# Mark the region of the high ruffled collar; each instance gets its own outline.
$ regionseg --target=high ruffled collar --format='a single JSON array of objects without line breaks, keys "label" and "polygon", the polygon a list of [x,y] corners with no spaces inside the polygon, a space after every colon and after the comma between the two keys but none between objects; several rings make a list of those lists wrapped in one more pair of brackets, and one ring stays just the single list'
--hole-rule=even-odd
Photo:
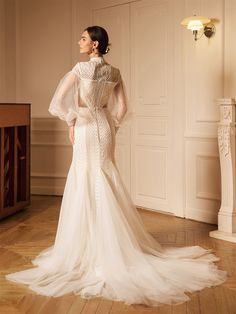
[{"label": "high ruffled collar", "polygon": [[106,62],[105,61],[103,57],[92,57],[91,56],[90,61],[102,62]]}]

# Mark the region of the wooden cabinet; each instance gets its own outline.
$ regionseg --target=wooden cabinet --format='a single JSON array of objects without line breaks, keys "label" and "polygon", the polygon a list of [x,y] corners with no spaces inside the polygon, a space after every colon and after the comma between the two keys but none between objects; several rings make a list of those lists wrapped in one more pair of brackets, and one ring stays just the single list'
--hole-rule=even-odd
[{"label": "wooden cabinet", "polygon": [[0,219],[5,217],[25,207],[30,204],[30,104],[20,104],[0,103]]}]

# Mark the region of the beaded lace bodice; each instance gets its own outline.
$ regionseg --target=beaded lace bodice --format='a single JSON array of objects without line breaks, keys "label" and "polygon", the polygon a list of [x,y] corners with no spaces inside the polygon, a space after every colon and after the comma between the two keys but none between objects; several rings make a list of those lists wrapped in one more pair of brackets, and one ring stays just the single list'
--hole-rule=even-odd
[{"label": "beaded lace bodice", "polygon": [[61,119],[66,121],[69,126],[74,125],[76,117],[78,114],[78,108],[81,106],[87,106],[92,112],[108,106],[109,101],[115,109],[116,113],[113,119],[116,125],[120,124],[127,110],[127,103],[120,71],[116,68],[109,64],[101,57],[95,57],[86,62],[79,62],[63,77],[58,86],[49,107],[49,112],[53,115],[57,116]]}]

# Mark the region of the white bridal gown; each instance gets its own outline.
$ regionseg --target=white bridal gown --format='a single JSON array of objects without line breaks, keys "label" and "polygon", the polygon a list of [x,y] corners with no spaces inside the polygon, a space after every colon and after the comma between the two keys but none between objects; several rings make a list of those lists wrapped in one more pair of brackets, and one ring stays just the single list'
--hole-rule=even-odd
[{"label": "white bridal gown", "polygon": [[[210,251],[197,246],[178,248],[163,248],[145,229],[138,212],[125,189],[114,161],[115,134],[116,128],[123,118],[127,108],[123,82],[119,70],[109,64],[101,57],[95,57],[86,62],[79,62],[62,79],[50,104],[49,112],[66,121],[69,126],[74,125],[75,139],[73,146],[73,156],[68,175],[61,205],[59,221],[54,245],[42,251],[32,262],[36,267],[6,275],[9,280],[27,285],[38,294],[57,297],[69,293],[79,294],[84,298],[101,297],[112,300],[123,301],[127,304],[144,304],[157,307],[160,303],[171,304],[178,304],[190,299],[184,292],[191,292],[223,283],[227,276],[225,271],[219,270],[214,263],[218,258]],[[115,112],[111,113],[111,103]]]}]

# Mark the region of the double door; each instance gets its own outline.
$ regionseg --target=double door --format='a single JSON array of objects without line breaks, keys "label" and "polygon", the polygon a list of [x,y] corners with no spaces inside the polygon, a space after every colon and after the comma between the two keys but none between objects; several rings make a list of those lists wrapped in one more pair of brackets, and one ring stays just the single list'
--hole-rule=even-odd
[{"label": "double door", "polygon": [[172,144],[173,140],[173,53],[171,27],[172,27],[170,1],[156,0],[145,0],[131,3],[93,10],[93,24],[105,27],[108,31],[111,44],[111,51],[105,57],[107,61],[120,68],[125,82],[130,105],[132,109],[131,119],[124,123],[117,135],[116,159],[125,184],[131,194],[133,200],[137,206],[168,212],[175,213],[174,198],[174,184],[173,172],[175,156]]}]

